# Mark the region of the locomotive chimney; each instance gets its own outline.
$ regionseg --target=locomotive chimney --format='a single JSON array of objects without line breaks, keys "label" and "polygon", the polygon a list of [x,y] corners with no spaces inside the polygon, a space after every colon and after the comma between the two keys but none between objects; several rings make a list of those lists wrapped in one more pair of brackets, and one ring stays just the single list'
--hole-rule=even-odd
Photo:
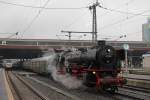
[{"label": "locomotive chimney", "polygon": [[97,43],[98,46],[104,46],[106,43],[106,41],[104,40],[99,40]]}]

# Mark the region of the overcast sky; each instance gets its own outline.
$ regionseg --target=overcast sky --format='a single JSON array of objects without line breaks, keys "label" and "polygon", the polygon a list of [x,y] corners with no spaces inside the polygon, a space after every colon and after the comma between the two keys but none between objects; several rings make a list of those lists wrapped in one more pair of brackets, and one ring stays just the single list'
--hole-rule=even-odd
[{"label": "overcast sky", "polygon": [[[96,0],[49,0],[48,4],[45,6],[48,8],[82,8],[80,9],[45,9],[41,10],[41,8],[35,8],[19,6],[17,5],[32,6],[42,6],[48,1],[46,0],[0,0],[0,33],[0,38],[4,38],[8,37],[13,34],[5,34],[8,33],[12,33],[19,32],[19,36],[15,36],[12,38],[24,38],[57,39],[68,39],[68,38],[65,33],[61,33],[61,30],[72,31],[91,31],[92,29],[92,13],[87,7],[91,5]],[[107,10],[97,7],[97,12],[98,34],[98,39],[103,39],[107,38],[109,40],[134,40],[134,41],[138,40],[138,41],[142,40],[142,24],[147,22],[148,15],[149,17],[150,15],[150,0],[99,0],[100,4],[104,7],[109,9],[113,9],[115,11],[111,11]],[[72,34],[72,39],[91,39],[91,34],[87,34],[85,37],[83,34],[75,34],[76,33]],[[122,35],[127,35],[127,37],[125,38],[119,39],[117,38]],[[130,12],[128,13],[121,13],[116,11],[126,12]],[[38,14],[39,12],[40,10],[40,14]],[[34,17],[35,19],[33,22]]]}]

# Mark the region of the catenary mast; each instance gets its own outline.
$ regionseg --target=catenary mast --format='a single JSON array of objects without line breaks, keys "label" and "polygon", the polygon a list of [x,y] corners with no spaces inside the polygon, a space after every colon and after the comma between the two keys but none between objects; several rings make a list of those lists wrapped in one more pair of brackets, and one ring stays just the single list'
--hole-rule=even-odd
[{"label": "catenary mast", "polygon": [[99,2],[97,1],[99,0],[96,0],[96,2],[92,4],[92,5],[88,7],[89,9],[90,10],[91,10],[93,15],[92,18],[92,32],[84,32],[70,31],[63,31],[63,30],[60,32],[64,32],[69,34],[69,37],[68,35],[70,41],[71,39],[71,33],[91,33],[92,35],[92,43],[95,44],[97,43],[97,19],[96,8],[97,6],[101,7]]}]

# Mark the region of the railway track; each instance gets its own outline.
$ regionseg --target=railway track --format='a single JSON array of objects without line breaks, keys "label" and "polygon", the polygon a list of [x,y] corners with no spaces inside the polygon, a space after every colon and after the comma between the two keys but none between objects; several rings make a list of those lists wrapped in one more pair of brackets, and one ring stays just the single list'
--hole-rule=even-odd
[{"label": "railway track", "polygon": [[[14,100],[82,100],[76,96],[66,92],[62,90],[45,83],[42,82],[35,79],[31,79],[34,81],[34,84],[31,84],[31,81],[27,80],[26,79],[26,78],[21,75],[18,74],[14,72],[8,71],[5,72],[5,73],[7,76],[7,80],[10,81],[14,91],[16,92],[15,95],[18,98]],[[42,91],[42,89],[45,89],[45,92]],[[28,90],[24,90],[25,88],[29,90],[27,91]],[[31,97],[31,98],[29,97],[30,95]],[[24,88],[24,89],[20,89],[23,88]],[[20,82],[17,82],[18,81]]]},{"label": "railway track", "polygon": [[[108,95],[101,94],[97,92],[90,89],[81,89],[83,88],[77,89],[69,89],[60,84],[56,82],[52,83],[53,79],[51,82],[51,79],[44,78],[48,80],[45,81],[44,79],[32,77],[32,76],[27,77],[32,80],[36,83],[40,83],[38,84],[43,85],[47,88],[53,89],[55,91],[61,94],[66,95],[70,98],[66,100],[73,100],[71,99],[76,100],[100,100],[98,99],[105,100],[113,100],[115,99],[111,99],[114,97],[112,96],[111,96],[112,98],[109,97],[108,96]],[[61,99],[56,99],[59,100]],[[67,99],[62,99],[65,100]]]},{"label": "railway track", "polygon": [[[33,85],[36,85],[38,89],[39,86],[42,86],[44,88],[40,90],[44,92],[47,90],[48,90],[47,93],[44,94],[48,96],[48,97],[53,99],[54,100],[83,100],[77,96],[65,91],[62,89],[60,89],[51,85],[52,84],[48,84],[44,82],[31,77],[29,77],[27,78],[31,80],[27,82],[29,82]],[[48,95],[51,94],[53,95]],[[32,83],[31,81],[32,79]]]},{"label": "railway track", "polygon": [[15,84],[13,82],[9,75],[8,76],[8,71],[6,70],[4,71],[5,73],[6,80],[10,88],[13,95],[13,100],[21,100],[21,98],[19,94],[16,90]]},{"label": "railway track", "polygon": [[[122,89],[120,88],[118,93],[113,94],[105,93],[101,93],[101,94],[105,96],[109,96],[109,97],[114,99],[117,100],[125,100],[123,99],[128,100],[149,100],[150,96],[148,94],[140,93],[138,92],[140,91],[134,91],[133,89],[133,91],[126,89]],[[32,79],[38,81],[34,78],[32,78]],[[100,95],[100,93],[99,93],[96,95]],[[42,81],[37,80],[40,82]]]},{"label": "railway track", "polygon": [[19,76],[16,74],[16,75],[10,71],[5,71],[6,78],[8,82],[8,83],[11,87],[11,90],[13,94],[14,98],[14,100],[51,100],[49,99],[42,94],[41,92],[37,91],[34,87],[29,84]]},{"label": "railway track", "polygon": [[[136,97],[135,95],[131,94],[125,93],[125,91],[123,92],[121,92],[115,93],[114,97],[115,95],[116,99],[121,100],[147,100],[145,99],[144,99],[140,97]],[[150,99],[146,99],[148,100]]]},{"label": "railway track", "polygon": [[150,94],[150,90],[149,89],[137,87],[133,86],[126,85],[122,87],[130,90],[139,91],[141,92]]},{"label": "railway track", "polygon": [[[132,95],[130,91],[128,91],[128,94],[126,93],[127,91],[124,91],[120,89],[118,93],[114,94],[110,94],[105,92],[97,93],[95,91],[95,97],[96,95],[98,99],[98,96],[103,95],[105,97],[110,97],[111,99],[109,100],[113,99],[114,100],[124,100],[122,99],[129,100],[143,100],[143,95],[137,96],[136,97],[137,92],[136,95],[134,92],[134,96],[132,91]],[[46,82],[39,80],[41,79],[33,78],[32,76],[30,77],[29,78],[34,81],[44,85],[48,87],[51,87],[51,85],[47,83],[44,83]],[[80,92],[80,94],[84,96],[88,96],[87,97],[91,95],[88,95],[87,95],[83,93],[82,94],[81,91],[77,91]],[[95,98],[91,99],[85,98],[87,99],[82,99],[85,100],[99,100],[97,99],[93,99]],[[144,96],[144,100],[147,100],[149,99],[145,99],[145,98]],[[92,92],[94,92],[93,90],[91,93],[92,95]],[[80,100],[78,99],[80,98],[76,99],[76,100]],[[83,90],[82,92],[84,92]],[[63,93],[65,93],[64,91]]]},{"label": "railway track", "polygon": [[[147,94],[141,90],[141,91],[137,89],[137,88],[132,89],[126,86],[122,88],[119,88],[119,91],[117,93],[113,94],[108,93],[104,92],[94,92],[93,89],[88,89],[82,90],[84,89],[72,90],[67,90],[63,88],[61,88],[60,84],[49,82],[52,79],[46,78],[42,79],[42,77],[37,75],[31,75],[31,76],[27,74],[28,75],[19,75],[17,76],[21,77],[23,81],[24,80],[29,84],[35,87],[36,89],[41,91],[47,97],[52,99],[53,100],[85,100],[100,100],[98,99],[105,100],[149,100],[150,96],[148,91]],[[17,75],[16,71],[15,74]],[[50,84],[52,83],[52,85]],[[136,92],[135,90],[136,89]]]},{"label": "railway track", "polygon": [[150,96],[150,92],[148,92],[149,90],[144,89],[136,87],[126,86],[125,86],[121,88],[120,87],[118,92],[117,95],[125,96],[134,100],[149,100]]}]

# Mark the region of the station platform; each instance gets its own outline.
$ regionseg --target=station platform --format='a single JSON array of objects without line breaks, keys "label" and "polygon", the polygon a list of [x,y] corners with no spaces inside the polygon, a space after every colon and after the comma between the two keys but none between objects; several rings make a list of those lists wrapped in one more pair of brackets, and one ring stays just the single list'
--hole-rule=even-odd
[{"label": "station platform", "polygon": [[150,89],[150,75],[139,75],[133,74],[129,74],[125,73],[127,74],[123,74],[123,78],[124,76],[127,80],[127,85],[133,86],[137,87]]},{"label": "station platform", "polygon": [[143,75],[131,74],[124,74],[123,76],[127,78],[131,79],[144,80],[150,81],[150,75]]},{"label": "station platform", "polygon": [[4,74],[4,69],[0,68],[0,100],[14,100],[11,94],[9,93],[11,93],[9,87],[8,83],[6,82],[6,78]]},{"label": "station platform", "polygon": [[145,68],[135,69],[131,68],[133,69],[129,69],[129,73],[131,74],[144,75],[150,75],[150,68]]}]

